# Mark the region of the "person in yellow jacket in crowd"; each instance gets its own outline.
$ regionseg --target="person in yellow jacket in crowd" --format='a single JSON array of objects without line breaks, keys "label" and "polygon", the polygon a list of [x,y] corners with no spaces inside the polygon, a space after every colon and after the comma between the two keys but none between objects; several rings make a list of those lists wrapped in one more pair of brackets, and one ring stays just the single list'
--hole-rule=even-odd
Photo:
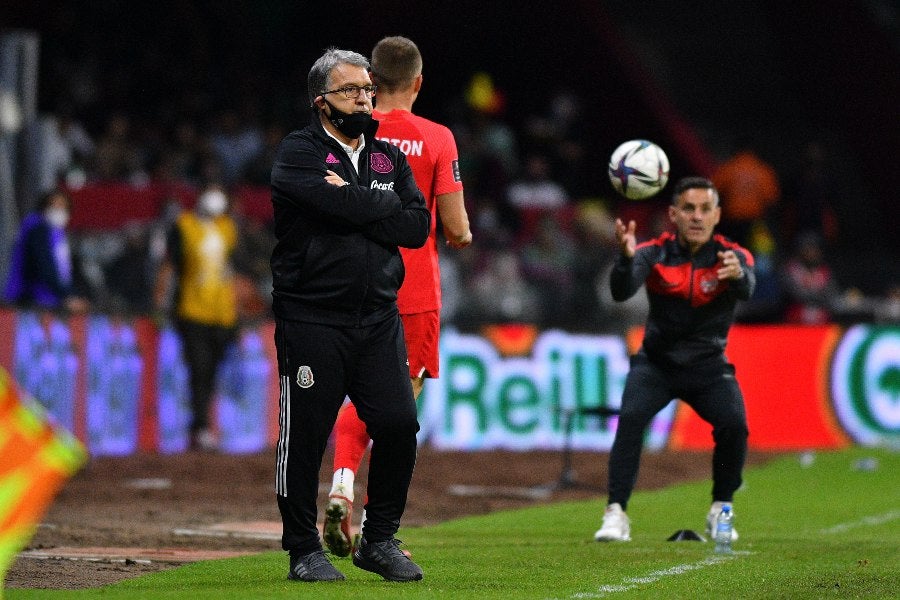
[{"label": "person in yellow jacket in crowd", "polygon": [[218,447],[216,437],[209,424],[209,410],[215,386],[215,375],[229,345],[237,336],[237,312],[231,258],[237,243],[237,224],[228,213],[229,200],[224,188],[212,183],[200,192],[194,210],[185,210],[180,214],[168,235],[166,256],[158,274],[154,302],[158,312],[169,308],[182,343],[183,355],[189,371],[191,416],[190,429],[190,446],[192,450],[213,451]]}]

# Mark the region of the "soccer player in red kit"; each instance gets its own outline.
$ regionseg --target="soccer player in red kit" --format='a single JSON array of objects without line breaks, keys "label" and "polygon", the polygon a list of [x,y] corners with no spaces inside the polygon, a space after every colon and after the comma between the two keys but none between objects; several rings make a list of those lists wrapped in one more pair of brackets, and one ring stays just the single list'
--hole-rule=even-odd
[{"label": "soccer player in red kit", "polygon": [[[416,45],[405,37],[396,36],[383,38],[372,51],[372,81],[377,85],[376,106],[373,117],[380,122],[376,137],[398,146],[405,154],[432,216],[432,225],[428,241],[421,249],[401,249],[406,275],[398,294],[397,302],[404,329],[413,394],[418,398],[424,386],[424,378],[437,378],[439,374],[439,344],[441,293],[436,231],[436,211],[440,216],[447,244],[454,248],[464,248],[472,242],[472,236],[465,207],[455,139],[447,127],[410,113],[422,85],[422,57]],[[350,526],[353,501],[354,476],[369,445],[369,436],[352,403],[346,403],[339,414],[335,427],[334,477],[326,512],[323,538],[330,551],[337,556],[346,556],[352,549]]]}]

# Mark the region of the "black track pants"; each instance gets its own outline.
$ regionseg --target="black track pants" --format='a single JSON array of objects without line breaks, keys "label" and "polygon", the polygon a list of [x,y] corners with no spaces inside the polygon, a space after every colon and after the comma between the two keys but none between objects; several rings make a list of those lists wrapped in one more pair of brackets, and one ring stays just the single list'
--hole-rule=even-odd
[{"label": "black track pants", "polygon": [[322,458],[339,409],[346,395],[351,398],[372,439],[367,495],[365,537],[374,542],[390,539],[399,528],[416,459],[417,413],[409,377],[406,349],[400,319],[396,316],[375,325],[357,328],[343,328],[276,319],[275,339],[280,379],[280,433],[276,453],[276,496],[283,523],[282,549],[305,553],[321,549],[317,523],[317,498]]},{"label": "black track pants", "polygon": [[734,366],[726,363],[701,370],[686,368],[675,370],[664,370],[654,364],[641,352],[632,357],[630,370],[626,379],[617,429],[609,460],[609,503],[618,503],[626,507],[637,478],[645,431],[653,417],[674,398],[679,398],[691,406],[699,416],[712,425],[714,445],[712,464],[713,487],[712,500],[731,501],[734,492],[740,487],[747,448],[748,430],[743,397],[736,379]]},{"label": "black track pants", "polygon": [[183,356],[189,372],[190,401],[192,413],[190,429],[192,433],[209,427],[209,411],[215,387],[215,379],[218,368],[224,359],[228,344],[235,340],[236,334],[235,328],[209,325],[181,319],[176,322],[182,344]]}]

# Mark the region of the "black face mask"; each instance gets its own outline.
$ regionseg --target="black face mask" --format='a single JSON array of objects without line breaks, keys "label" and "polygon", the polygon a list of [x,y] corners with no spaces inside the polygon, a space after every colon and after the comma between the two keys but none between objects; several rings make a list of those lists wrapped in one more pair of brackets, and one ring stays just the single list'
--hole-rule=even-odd
[{"label": "black face mask", "polygon": [[347,113],[340,110],[326,100],[326,104],[331,108],[331,115],[327,117],[334,126],[342,133],[348,137],[354,139],[359,137],[368,127],[372,120],[371,114],[363,112],[359,112]]}]

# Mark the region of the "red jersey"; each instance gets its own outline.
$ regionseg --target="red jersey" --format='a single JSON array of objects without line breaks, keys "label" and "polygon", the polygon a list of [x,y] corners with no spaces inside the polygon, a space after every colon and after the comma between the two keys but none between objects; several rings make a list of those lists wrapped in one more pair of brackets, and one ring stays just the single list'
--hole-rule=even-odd
[{"label": "red jersey", "polygon": [[404,110],[396,109],[385,114],[374,110],[373,117],[380,122],[376,138],[398,146],[406,156],[418,187],[426,199],[426,204],[432,215],[430,236],[425,245],[418,249],[400,248],[406,272],[404,281],[398,292],[397,304],[401,314],[410,314],[440,309],[441,303],[441,292],[436,233],[436,196],[463,190],[458,164],[458,152],[454,138],[450,130],[444,126]]}]

